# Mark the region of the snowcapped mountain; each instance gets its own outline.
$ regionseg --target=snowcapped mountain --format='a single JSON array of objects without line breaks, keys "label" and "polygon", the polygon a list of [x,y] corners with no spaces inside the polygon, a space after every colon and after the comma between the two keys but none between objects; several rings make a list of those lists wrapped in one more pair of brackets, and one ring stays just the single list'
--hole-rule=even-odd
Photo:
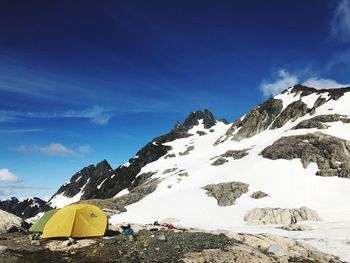
[{"label": "snowcapped mountain", "polygon": [[[246,232],[270,232],[304,240],[327,252],[340,255],[345,259],[350,260],[350,247],[349,243],[350,219],[350,88],[322,90],[297,85],[286,90],[281,94],[266,101],[232,123],[216,120],[208,110],[191,113],[183,124],[179,123],[167,134],[156,138],[145,146],[127,163],[112,171],[106,163],[100,171],[94,165],[85,173],[85,168],[76,175],[51,198],[50,205],[60,207],[80,199],[119,212],[111,218],[111,223],[129,222],[146,223],[170,219],[184,226],[211,229],[223,229]],[[310,223],[313,230],[301,232],[289,232],[263,224],[288,223],[319,219],[323,221]]]},{"label": "snowcapped mountain", "polygon": [[13,197],[7,200],[0,200],[0,210],[3,210],[9,212],[18,216],[25,219],[30,218],[34,216],[40,212],[49,210],[50,208],[46,205],[46,201],[36,197],[30,198],[25,199],[20,201],[15,197]]}]

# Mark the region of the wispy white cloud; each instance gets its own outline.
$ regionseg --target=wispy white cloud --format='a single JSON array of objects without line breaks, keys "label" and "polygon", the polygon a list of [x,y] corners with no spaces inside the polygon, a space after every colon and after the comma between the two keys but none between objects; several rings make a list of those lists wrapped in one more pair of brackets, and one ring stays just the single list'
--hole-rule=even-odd
[{"label": "wispy white cloud", "polygon": [[82,145],[77,147],[77,152],[81,153],[82,154],[86,154],[91,152],[91,148],[90,145]]},{"label": "wispy white cloud", "polygon": [[280,93],[287,88],[292,86],[298,83],[299,82],[299,78],[295,75],[291,74],[285,70],[283,69],[282,69],[278,71],[278,77],[275,81],[269,82],[263,81],[263,82],[260,87],[262,91],[265,96],[275,95]]},{"label": "wispy white cloud", "polygon": [[350,40],[350,0],[338,0],[337,3],[336,8],[335,8],[331,22],[331,33],[333,37],[341,41],[346,42]]},{"label": "wispy white cloud", "polygon": [[2,129],[4,130],[0,130],[0,133],[26,133],[41,132],[44,130],[42,129]]},{"label": "wispy white cloud", "polygon": [[340,88],[348,86],[347,84],[343,84],[339,83],[336,81],[331,79],[327,79],[312,77],[303,82],[302,85],[310,87],[313,87],[317,89],[331,89]]},{"label": "wispy white cloud", "polygon": [[20,180],[20,178],[13,173],[11,172],[7,169],[2,168],[1,170],[0,168],[0,182],[11,183],[15,182],[19,182]]},{"label": "wispy white cloud", "polygon": [[86,154],[90,152],[92,148],[88,145],[77,146],[76,149],[74,149],[60,143],[50,143],[52,144],[42,146],[34,145],[21,145],[14,149],[16,151],[22,153],[36,153],[45,155],[58,156],[76,156],[80,154]]},{"label": "wispy white cloud", "polygon": [[12,190],[13,192],[14,188],[16,190],[29,190],[27,189],[34,190],[52,190],[53,188],[48,186],[44,186],[30,185],[2,185],[1,184],[0,189],[5,189]]},{"label": "wispy white cloud", "polygon": [[318,89],[331,89],[335,88],[346,87],[350,84],[343,84],[331,79],[328,79],[316,77],[303,78],[295,74],[290,73],[284,69],[278,70],[278,78],[270,82],[263,81],[260,87],[261,90],[265,96],[272,96],[276,95],[280,93],[286,89],[299,83],[305,86],[312,87]]},{"label": "wispy white cloud", "polygon": [[0,122],[9,122],[18,121],[19,119],[28,118],[46,119],[63,118],[77,118],[88,119],[92,123],[102,125],[108,124],[109,120],[113,117],[115,113],[112,109],[108,109],[100,106],[95,104],[91,109],[79,110],[71,110],[60,112],[32,112],[14,111],[10,111],[0,110]]}]

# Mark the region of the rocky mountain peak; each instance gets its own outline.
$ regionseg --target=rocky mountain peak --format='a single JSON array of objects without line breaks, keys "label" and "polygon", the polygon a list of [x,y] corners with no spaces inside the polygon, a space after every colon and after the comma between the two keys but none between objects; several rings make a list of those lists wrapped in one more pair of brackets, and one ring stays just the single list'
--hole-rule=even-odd
[{"label": "rocky mountain peak", "polygon": [[30,198],[25,199],[20,201],[15,197],[11,197],[10,199],[6,200],[0,201],[0,209],[9,212],[18,216],[22,218],[29,218],[34,216],[39,212],[47,210],[46,201],[36,197]]},{"label": "rocky mountain peak", "polygon": [[[330,98],[329,99],[337,100],[344,95],[344,93],[348,92],[350,91],[350,87],[346,87],[330,89],[318,89],[311,87],[304,86],[300,84],[297,84],[291,88],[291,93],[298,94],[302,95],[301,96],[301,97],[308,96],[308,95],[316,93],[317,94],[328,93],[328,94]],[[286,89],[283,93],[287,92],[287,90]]]},{"label": "rocky mountain peak", "polygon": [[[200,111],[191,112],[185,120],[183,124],[181,124],[181,127],[185,129],[187,131],[194,127],[194,126],[198,125],[200,120],[203,120],[203,124],[205,129],[209,129],[210,128],[216,124],[216,120],[214,116],[209,110],[205,109],[203,110],[205,111],[198,110]],[[175,127],[180,127],[179,125],[175,125]]]}]

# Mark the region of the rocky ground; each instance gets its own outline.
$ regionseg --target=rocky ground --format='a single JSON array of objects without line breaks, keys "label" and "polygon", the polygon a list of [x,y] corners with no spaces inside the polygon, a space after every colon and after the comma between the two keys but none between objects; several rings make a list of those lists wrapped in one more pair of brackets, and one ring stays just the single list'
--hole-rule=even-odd
[{"label": "rocky ground", "polygon": [[244,263],[249,262],[253,263],[278,262],[302,262],[306,263],[317,262],[331,262],[336,263],[341,262],[336,258],[322,253],[300,243],[281,238],[277,238],[261,235],[234,234],[229,237],[224,234],[217,234],[198,232],[173,232],[166,230],[153,231],[147,230],[141,230],[133,238],[120,234],[112,237],[78,240],[76,244],[68,246],[66,240],[56,241],[43,240],[38,244],[31,244],[28,233],[9,233],[0,235],[0,262],[5,263],[19,262],[23,263],[30,262],[68,262],[72,263],[111,262],[184,262],[191,263],[208,262],[233,262]]}]

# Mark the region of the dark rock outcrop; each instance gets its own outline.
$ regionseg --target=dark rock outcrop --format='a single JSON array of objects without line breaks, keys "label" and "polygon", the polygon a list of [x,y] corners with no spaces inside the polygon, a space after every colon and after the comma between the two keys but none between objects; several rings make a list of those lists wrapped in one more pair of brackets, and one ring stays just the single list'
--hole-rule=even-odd
[{"label": "dark rock outcrop", "polygon": [[317,163],[319,170],[316,175],[325,176],[336,176],[344,178],[350,178],[350,142],[333,136],[317,132],[317,133],[284,137],[279,139],[270,146],[264,149],[260,154],[265,158],[274,160],[279,159],[283,159],[290,160],[300,158],[305,169],[311,162]]},{"label": "dark rock outcrop", "polygon": [[199,120],[203,119],[203,125],[205,129],[209,129],[210,128],[216,124],[216,121],[212,113],[206,109],[203,111],[201,111],[191,112],[182,125],[183,128],[187,130],[189,130],[193,128],[195,126],[199,124]]},{"label": "dark rock outcrop", "polygon": [[257,191],[253,193],[250,195],[251,198],[256,199],[260,199],[268,196],[269,195],[264,192],[260,191]]},{"label": "dark rock outcrop", "polygon": [[[135,157],[130,159],[127,165],[122,165],[112,171],[108,163],[104,161],[95,166],[91,165],[83,169],[71,178],[70,182],[59,189],[56,194],[61,194],[68,197],[72,197],[83,190],[83,194],[81,199],[99,199],[112,198],[123,189],[128,188],[135,179],[137,175],[146,164],[153,162],[164,156],[167,158],[175,157],[173,154],[166,155],[172,147],[163,144],[181,138],[186,138],[193,135],[187,132],[196,125],[198,125],[200,120],[203,120],[204,129],[209,129],[217,123],[212,113],[207,110],[190,113],[183,123],[177,122],[172,130],[167,134],[157,137],[147,144],[140,150],[136,153]],[[193,146],[191,146],[182,154],[187,154],[191,151]]]},{"label": "dark rock outcrop", "polygon": [[292,129],[307,129],[311,128],[326,129],[328,126],[323,123],[332,122],[341,121],[344,123],[345,123],[350,119],[346,116],[337,114],[329,114],[327,115],[320,115],[313,117],[313,118],[302,121],[297,125]]},{"label": "dark rock outcrop", "polygon": [[126,194],[119,197],[114,198],[102,199],[96,199],[82,200],[78,203],[86,203],[93,204],[103,209],[108,208],[106,209],[116,210],[120,212],[125,212],[128,210],[124,207],[126,206],[139,201],[149,194],[155,191],[158,185],[162,180],[156,178],[150,180],[131,189],[130,192]]},{"label": "dark rock outcrop", "polygon": [[240,197],[244,193],[248,192],[248,186],[250,185],[240,182],[229,182],[227,183],[213,184],[203,187],[203,189],[207,190],[206,194],[209,196],[213,197],[216,199],[219,206],[227,206],[232,205],[235,203],[236,199]]},{"label": "dark rock outcrop", "polygon": [[301,96],[307,96],[314,93],[317,94],[328,93],[329,97],[330,98],[328,99],[337,100],[345,94],[345,93],[350,91],[350,87],[339,88],[333,89],[316,89],[311,87],[307,87],[299,84],[293,87],[291,91],[292,93],[299,94],[299,92]]},{"label": "dark rock outcrop", "polygon": [[247,114],[243,119],[244,120],[239,119],[235,121],[226,133],[226,136],[229,137],[239,128],[240,128],[238,132],[234,134],[232,139],[238,141],[243,140],[241,139],[249,138],[255,135],[260,133],[268,128],[270,125],[280,113],[283,109],[282,100],[276,99],[271,98],[254,109]]},{"label": "dark rock outcrop", "polygon": [[193,151],[194,150],[194,146],[187,146],[186,150],[183,152],[179,152],[179,155],[184,156],[182,155],[187,155],[191,152],[189,151]]},{"label": "dark rock outcrop", "polygon": [[243,149],[241,150],[229,150],[225,152],[225,153],[221,155],[221,157],[232,158],[235,160],[240,159],[248,155],[249,153],[248,151],[251,149]]},{"label": "dark rock outcrop", "polygon": [[228,162],[228,160],[222,157],[220,157],[217,159],[212,163],[210,164],[213,166],[219,166],[227,162]]},{"label": "dark rock outcrop", "polygon": [[72,197],[79,193],[82,189],[84,192],[81,198],[84,199],[89,199],[100,189],[96,188],[104,181],[111,176],[112,172],[112,168],[106,160],[104,160],[96,165],[90,165],[84,168],[78,172],[71,178],[69,183],[62,185],[55,194],[54,196],[59,194],[63,195],[67,197]]},{"label": "dark rock outcrop", "polygon": [[7,200],[0,201],[0,209],[20,217],[24,219],[30,218],[41,212],[49,210],[50,208],[46,203],[46,201],[36,197],[32,198],[28,198],[21,201],[20,201],[15,197],[13,197]]},{"label": "dark rock outcrop", "polygon": [[300,100],[292,103],[287,106],[283,111],[276,119],[271,126],[271,129],[276,129],[280,128],[284,125],[290,120],[294,121],[298,118],[303,116],[310,112],[310,110],[308,109],[306,104]]}]

